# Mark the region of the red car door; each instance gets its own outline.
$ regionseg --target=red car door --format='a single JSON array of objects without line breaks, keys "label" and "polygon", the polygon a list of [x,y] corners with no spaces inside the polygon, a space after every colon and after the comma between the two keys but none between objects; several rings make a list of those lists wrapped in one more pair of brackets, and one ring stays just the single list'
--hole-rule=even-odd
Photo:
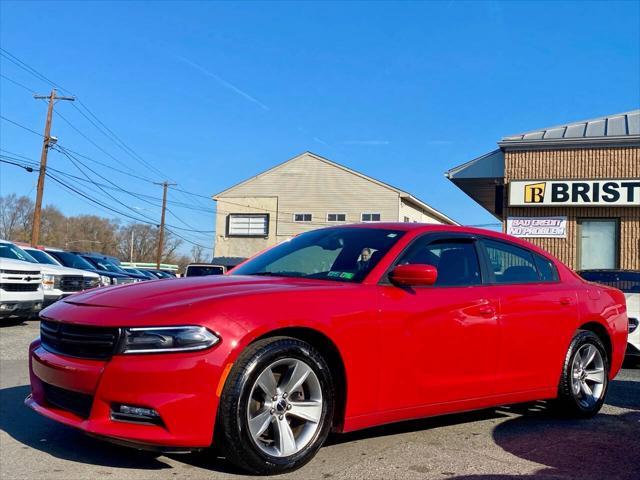
[{"label": "red car door", "polygon": [[558,386],[562,363],[572,336],[578,312],[577,294],[573,287],[560,282],[554,263],[534,252],[504,241],[484,239],[479,242],[485,255],[492,267],[488,279],[500,302],[500,330],[498,378],[496,383],[497,393],[515,393]]},{"label": "red car door", "polygon": [[381,364],[381,390],[380,407],[384,410],[401,409],[491,395],[494,389],[498,355],[498,302],[493,289],[482,285],[481,266],[474,238],[461,235],[447,236],[427,234],[412,243],[394,264],[430,264],[438,268],[438,279],[432,287],[399,287],[383,280],[380,290],[381,329],[385,359]]}]

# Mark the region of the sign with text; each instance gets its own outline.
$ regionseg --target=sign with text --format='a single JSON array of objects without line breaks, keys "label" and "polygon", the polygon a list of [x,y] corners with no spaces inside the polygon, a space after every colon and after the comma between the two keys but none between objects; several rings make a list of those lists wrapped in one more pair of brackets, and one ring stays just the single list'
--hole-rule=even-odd
[{"label": "sign with text", "polygon": [[517,237],[528,238],[566,238],[567,234],[567,216],[559,216],[557,217],[513,217],[507,218],[507,234]]},{"label": "sign with text", "polygon": [[595,180],[544,180],[512,181],[509,185],[509,206],[516,206],[640,206],[640,179],[599,179]]}]

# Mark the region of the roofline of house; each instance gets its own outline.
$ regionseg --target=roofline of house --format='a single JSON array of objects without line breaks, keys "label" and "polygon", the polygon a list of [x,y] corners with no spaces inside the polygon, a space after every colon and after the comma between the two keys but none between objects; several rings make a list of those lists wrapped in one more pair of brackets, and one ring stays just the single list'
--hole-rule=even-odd
[{"label": "roofline of house", "polygon": [[234,185],[212,196],[212,199],[216,201],[227,193],[236,188],[275,170],[294,160],[298,159],[304,155],[309,155],[330,165],[362,178],[380,186],[395,192],[402,198],[408,199],[420,207],[424,209],[436,217],[454,225],[459,225],[457,222],[405,191],[345,166],[309,151],[305,151],[258,174]]},{"label": "roofline of house", "polygon": [[530,148],[534,149],[539,148],[551,148],[549,147],[564,148],[576,146],[583,148],[591,146],[598,147],[633,146],[640,146],[640,135],[626,135],[624,136],[594,137],[582,137],[570,138],[548,139],[512,140],[503,140],[497,143],[501,148],[508,149]]}]

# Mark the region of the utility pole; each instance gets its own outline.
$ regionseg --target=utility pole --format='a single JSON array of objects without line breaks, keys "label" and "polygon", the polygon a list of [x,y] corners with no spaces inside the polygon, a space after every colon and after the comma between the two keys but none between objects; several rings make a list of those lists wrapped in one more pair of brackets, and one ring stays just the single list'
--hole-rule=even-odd
[{"label": "utility pole", "polygon": [[47,156],[50,146],[54,143],[50,134],[54,104],[56,100],[61,100],[74,101],[75,97],[56,96],[56,90],[53,88],[49,96],[38,95],[34,95],[34,99],[48,99],[49,100],[42,147],[38,180],[37,185],[37,192],[32,224],[31,240],[31,244],[34,248],[38,245],[40,232],[41,220],[41,213],[44,184],[46,173]]},{"label": "utility pole", "polygon": [[132,225],[131,232],[130,253],[130,263],[133,263],[133,258],[134,240],[134,228]]},{"label": "utility pole", "polygon": [[158,269],[160,269],[161,259],[163,247],[164,233],[165,215],[167,195],[167,190],[169,186],[174,186],[178,184],[173,183],[169,183],[165,180],[164,182],[155,184],[163,186],[163,196],[161,218],[157,250],[156,267]]}]

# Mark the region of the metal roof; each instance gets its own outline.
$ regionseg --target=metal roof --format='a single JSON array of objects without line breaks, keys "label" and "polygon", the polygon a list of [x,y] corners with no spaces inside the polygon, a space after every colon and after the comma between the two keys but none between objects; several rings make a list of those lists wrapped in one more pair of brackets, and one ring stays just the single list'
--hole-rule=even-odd
[{"label": "metal roof", "polygon": [[582,142],[595,143],[617,141],[640,141],[640,109],[630,111],[604,116],[588,120],[579,121],[503,137],[500,146],[548,143]]}]

